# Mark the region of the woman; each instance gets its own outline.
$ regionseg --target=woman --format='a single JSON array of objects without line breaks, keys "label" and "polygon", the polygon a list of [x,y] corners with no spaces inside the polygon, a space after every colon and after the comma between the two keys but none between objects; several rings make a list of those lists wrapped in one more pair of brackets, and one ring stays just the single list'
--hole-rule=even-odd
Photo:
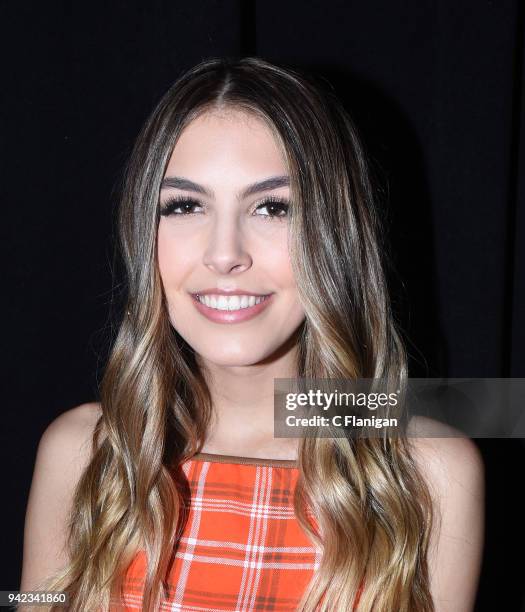
[{"label": "woman", "polygon": [[[101,384],[101,403],[84,405],[65,413],[49,426],[40,443],[27,513],[22,591],[37,587],[68,591],[71,610],[124,609],[231,610],[352,610],[465,612],[473,608],[481,555],[483,520],[483,467],[475,445],[465,438],[429,439],[401,436],[381,438],[273,438],[274,378],[387,378],[403,383],[407,376],[405,351],[390,310],[380,246],[380,226],[364,151],[352,122],[335,97],[301,75],[254,57],[236,62],[211,58],[184,74],[164,96],[141,131],[127,169],[119,220],[121,245],[128,276],[128,304]],[[93,433],[93,449],[86,443]]]}]

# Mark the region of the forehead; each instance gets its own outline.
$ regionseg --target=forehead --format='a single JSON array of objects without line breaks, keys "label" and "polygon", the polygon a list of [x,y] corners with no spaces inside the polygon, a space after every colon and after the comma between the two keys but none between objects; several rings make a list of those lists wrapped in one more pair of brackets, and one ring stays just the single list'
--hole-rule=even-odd
[{"label": "forehead", "polygon": [[286,173],[286,164],[284,152],[279,141],[272,130],[264,120],[251,113],[237,109],[226,108],[205,111],[189,123],[181,133],[171,155],[166,174],[176,170],[180,173],[187,171],[195,171],[197,167],[210,170],[215,168],[224,170],[224,166],[236,168],[240,171]]}]

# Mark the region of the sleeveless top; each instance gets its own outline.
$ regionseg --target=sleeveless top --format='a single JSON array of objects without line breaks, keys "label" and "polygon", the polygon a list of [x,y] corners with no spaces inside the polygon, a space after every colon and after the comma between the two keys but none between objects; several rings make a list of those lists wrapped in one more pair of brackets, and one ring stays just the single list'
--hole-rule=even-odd
[{"label": "sleeveless top", "polygon": [[[186,612],[261,611],[296,612],[298,604],[321,559],[321,551],[314,546],[298,522],[293,509],[293,492],[299,473],[296,461],[250,458],[199,452],[181,465],[188,482],[190,498],[187,507],[187,516],[168,579],[168,598],[162,600],[160,610]],[[128,567],[123,583],[122,599],[109,610],[130,611],[141,610],[143,585],[147,567],[145,551],[140,550]],[[315,518],[308,514],[316,528]]]}]

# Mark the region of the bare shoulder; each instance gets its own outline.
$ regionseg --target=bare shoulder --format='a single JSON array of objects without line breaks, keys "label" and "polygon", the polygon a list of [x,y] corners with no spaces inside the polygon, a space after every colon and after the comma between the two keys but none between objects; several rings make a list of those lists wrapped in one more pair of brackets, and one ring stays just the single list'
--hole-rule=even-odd
[{"label": "bare shoulder", "polygon": [[49,469],[46,475],[50,478],[56,477],[63,478],[63,473],[54,473],[53,468],[57,467],[65,462],[71,466],[69,473],[73,476],[78,477],[78,472],[82,471],[90,460],[92,455],[91,441],[94,429],[102,411],[99,403],[92,402],[85,403],[65,411],[53,420],[47,427],[41,437],[38,448],[35,468],[45,464]]},{"label": "bare shoulder", "polygon": [[56,417],[46,428],[39,441],[25,517],[23,560],[21,590],[29,590],[58,570],[67,562],[67,556],[65,547],[69,514],[76,485],[92,457],[92,434],[102,411],[99,403],[86,403],[68,410]]},{"label": "bare shoulder", "polygon": [[452,492],[450,488],[452,484],[462,487],[467,487],[473,494],[482,493],[480,487],[484,481],[484,464],[482,456],[476,444],[469,438],[464,436],[456,429],[448,425],[423,416],[413,416],[407,430],[409,443],[413,457],[418,467],[430,486],[438,495]]},{"label": "bare shoulder", "polygon": [[100,404],[95,402],[85,403],[65,411],[57,417],[48,425],[41,438],[39,445],[39,450],[55,453],[67,452],[72,450],[76,455],[76,450],[81,454],[85,452],[87,443],[89,443],[96,424],[102,413]]},{"label": "bare shoulder", "polygon": [[460,436],[458,431],[426,417],[413,417],[407,432],[412,455],[417,467],[428,486],[433,502],[435,513],[435,522],[431,533],[428,559],[432,593],[436,612],[471,612],[474,608],[483,552],[484,537],[485,473],[483,458],[476,444],[469,438]]}]

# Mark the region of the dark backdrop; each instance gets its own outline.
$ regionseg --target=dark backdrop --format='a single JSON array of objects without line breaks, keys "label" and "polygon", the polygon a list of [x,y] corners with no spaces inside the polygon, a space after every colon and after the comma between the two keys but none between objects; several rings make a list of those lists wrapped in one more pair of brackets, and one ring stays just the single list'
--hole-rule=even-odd
[{"label": "dark backdrop", "polygon": [[[19,589],[24,515],[38,440],[48,423],[62,411],[97,397],[97,383],[110,335],[109,310],[112,293],[114,215],[122,167],[141,124],[165,90],[181,72],[210,55],[256,55],[313,72],[333,85],[361,128],[384,196],[382,205],[387,219],[396,273],[390,272],[393,301],[409,342],[412,376],[524,377],[525,246],[523,102],[523,49],[524,5],[517,0],[293,1],[113,2],[103,6],[80,2],[1,2],[3,135],[1,195],[4,274],[3,324],[5,385],[1,432],[4,551],[0,561],[1,589]],[[477,610],[525,610],[523,558],[525,538],[520,501],[525,450],[520,440],[479,440],[487,468],[487,543]]]}]

